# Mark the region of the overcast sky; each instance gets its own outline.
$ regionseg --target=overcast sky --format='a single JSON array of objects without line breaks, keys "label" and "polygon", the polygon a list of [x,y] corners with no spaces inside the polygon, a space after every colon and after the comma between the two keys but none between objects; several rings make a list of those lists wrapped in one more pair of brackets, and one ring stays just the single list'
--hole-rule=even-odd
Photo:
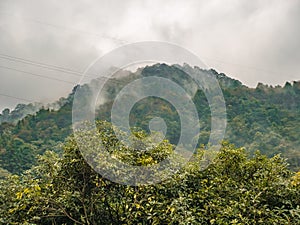
[{"label": "overcast sky", "polygon": [[[26,101],[53,101],[68,94],[74,85],[80,78],[79,74],[62,72],[62,67],[81,72],[98,56],[126,43],[141,41],[155,40],[172,42],[185,48],[197,54],[206,65],[241,81],[251,87],[255,87],[258,82],[275,85],[282,85],[287,81],[300,80],[300,0],[205,0],[145,0],[93,0],[0,0],[0,110],[6,107],[13,107],[18,103],[26,103]],[[40,64],[51,64],[51,70],[45,65]]]}]

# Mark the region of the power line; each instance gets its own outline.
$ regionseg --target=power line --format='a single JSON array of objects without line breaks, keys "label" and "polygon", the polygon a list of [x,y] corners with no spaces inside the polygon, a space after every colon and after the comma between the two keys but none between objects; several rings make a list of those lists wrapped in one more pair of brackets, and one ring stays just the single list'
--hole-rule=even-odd
[{"label": "power line", "polygon": [[46,79],[53,80],[61,82],[68,83],[74,85],[75,85],[75,83],[67,81],[52,77],[39,74],[28,72],[26,71],[13,68],[0,65],[0,69],[1,68],[14,71],[30,75],[40,77]]},{"label": "power line", "polygon": [[0,93],[0,96],[2,96],[15,99],[18,100],[20,100],[28,102],[34,102],[36,101],[27,99],[14,96],[6,94]]},{"label": "power line", "polygon": [[[72,69],[66,68],[59,66],[48,64],[26,59],[19,57],[12,56],[5,54],[1,54],[0,52],[0,58],[5,59],[10,61],[19,62],[25,64],[43,68],[61,72],[80,77],[82,77],[83,72],[76,71]],[[91,32],[84,31],[59,25],[49,23],[30,18],[22,18],[23,21],[32,22],[44,25],[53,27],[53,28],[71,31],[80,33],[81,34],[85,34],[91,36],[103,38],[113,40],[114,42],[118,42],[119,44],[123,44],[127,43],[126,41],[105,35],[96,34]],[[60,82],[69,83],[73,85],[75,84],[73,83],[52,77],[47,76],[39,74],[33,73],[18,69],[9,67],[3,66],[0,65],[0,69],[1,68],[14,71],[19,72],[23,74],[26,74],[39,77],[46,79],[55,80]],[[1,96],[7,97],[19,100],[21,100],[29,102],[33,102],[33,100],[22,98],[0,93]],[[106,77],[104,76],[96,78],[97,76],[98,75],[90,74],[86,74],[86,77],[90,77],[90,76],[97,79],[96,80],[106,79],[105,80],[111,79],[110,77]],[[121,83],[116,80],[113,80],[115,81],[110,80],[110,82],[115,83]],[[5,14],[9,14],[4,12],[0,12],[0,13]]]},{"label": "power line", "polygon": [[[25,74],[31,75],[33,76],[37,76],[43,78],[57,81],[62,82],[68,83],[74,85],[75,85],[74,83],[59,79],[54,78],[52,77],[46,76],[39,74],[29,72],[17,69],[4,66],[0,65],[0,69],[1,68],[18,72]],[[28,99],[26,98],[22,98],[6,94],[2,93],[0,93],[0,96],[6,97],[18,100],[26,101],[27,102],[35,102],[35,100]],[[100,78],[96,78],[96,80],[105,79],[107,80],[112,78],[106,77],[98,77]],[[110,82],[115,83],[123,83],[120,81],[114,80],[110,80]]]},{"label": "power line", "polygon": [[[77,71],[72,69],[66,68],[60,66],[49,64],[39,62],[23,58],[19,57],[12,56],[5,54],[0,53],[0,58],[15,62],[19,62],[25,64],[34,66],[48,69],[65,73],[70,74],[75,76],[80,77],[82,76],[83,72]],[[91,75],[91,74],[88,76],[97,76],[95,75]]]},{"label": "power line", "polygon": [[[66,30],[88,35],[112,40],[121,44],[125,44],[129,42],[123,40],[113,37],[105,35],[103,35],[87,31],[80,30],[75,28],[69,27],[64,26],[50,23],[39,20],[33,18],[25,17],[20,18],[20,19],[26,22],[42,24],[43,25],[52,27],[58,29]],[[220,60],[207,57],[203,57],[201,58],[205,58],[208,60],[230,65],[231,65],[250,70],[254,70],[263,72],[271,74],[282,74],[279,72],[271,71],[266,69],[254,67],[255,66],[243,65],[235,63],[227,62]],[[82,75],[83,74],[77,71],[73,71],[66,68],[61,68],[61,70],[66,70],[70,72],[70,74],[78,75]],[[0,14],[4,14],[8,15],[13,16],[15,17],[16,15],[1,11],[0,10]],[[3,58],[3,56],[1,53],[2,57],[0,55],[0,58]],[[65,71],[60,71],[63,72]]]},{"label": "power line", "polygon": [[[84,72],[77,71],[73,69],[51,64],[44,63],[35,61],[28,59],[23,58],[0,53],[0,58],[11,61],[16,62],[47,69],[51,70],[56,71],[62,72],[73,76],[82,77],[83,73]],[[227,62],[220,60],[211,58],[203,57],[202,58],[212,61],[218,62],[223,64],[227,64],[246,69],[259,71],[272,74],[280,74],[280,72],[277,72],[264,69],[246,65],[243,65],[235,63]],[[97,76],[99,75],[95,74],[85,74],[85,77],[90,78],[98,79]],[[101,76],[108,79],[109,79],[109,77]]]},{"label": "power line", "polygon": [[[23,58],[0,53],[0,58],[2,58],[11,61],[18,62],[29,65],[48,69],[55,71],[63,72],[64,73],[79,77],[82,77],[83,73],[84,72],[77,71],[72,69],[59,66],[35,61]],[[4,68],[13,70],[36,76],[43,77],[50,79],[53,79],[51,77],[38,74],[35,74],[21,70],[16,69],[2,66],[0,66]],[[93,74],[85,74],[85,77],[92,78],[96,79],[97,80],[104,79],[108,80],[113,78],[110,77],[104,76],[97,77],[97,75]],[[66,81],[58,79],[53,78],[54,80],[70,83]],[[115,83],[123,83],[120,81],[114,80]]]},{"label": "power line", "polygon": [[[15,62],[19,62],[25,64],[38,67],[45,68],[54,71],[62,72],[68,74],[79,77],[81,77],[83,76],[83,72],[77,71],[72,69],[59,66],[51,64],[44,63],[31,60],[23,58],[0,53],[0,58]],[[95,74],[91,74],[87,73],[86,72],[85,77],[89,78],[93,78],[97,80],[102,79],[111,79],[111,77],[103,76],[99,76]],[[25,71],[25,73],[29,73],[27,72]],[[64,82],[66,81],[61,80]]]}]

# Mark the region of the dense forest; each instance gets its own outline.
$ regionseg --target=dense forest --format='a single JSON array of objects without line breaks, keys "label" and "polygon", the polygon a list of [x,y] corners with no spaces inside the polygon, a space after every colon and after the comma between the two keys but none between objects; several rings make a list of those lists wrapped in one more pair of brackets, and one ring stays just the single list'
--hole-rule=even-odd
[{"label": "dense forest", "polygon": [[89,84],[76,86],[67,98],[62,98],[53,104],[43,107],[39,104],[19,105],[12,111],[5,109],[0,116],[0,174],[1,180],[0,223],[5,224],[300,224],[300,131],[300,81],[274,87],[259,83],[256,88],[249,88],[240,82],[214,70],[202,70],[196,67],[189,68],[196,72],[200,70],[207,76],[215,77],[219,81],[226,104],[227,126],[221,150],[206,169],[202,170],[199,161],[204,152],[213,147],[208,143],[211,127],[211,114],[209,105],[204,92],[193,84],[178,65],[157,64],[138,69],[135,73],[121,71],[122,77],[117,75],[106,82],[105,88],[107,95],[96,110],[97,127],[106,141],[106,150],[110,152],[114,148],[116,157],[133,165],[151,165],[165,158],[172,153],[180,135],[180,123],[177,111],[170,103],[159,98],[153,97],[137,102],[131,112],[129,124],[135,128],[135,137],[146,137],[149,133],[148,122],[155,117],[163,117],[167,126],[166,140],[147,154],[128,157],[120,149],[134,153],[132,149],[121,148],[119,142],[111,129],[110,114],[114,98],[125,85],[141,77],[158,76],[172,79],[192,95],[199,115],[201,130],[198,137],[197,151],[192,160],[172,177],[161,183],[153,185],[140,185],[133,187],[114,183],[94,171],[81,155],[72,133],[72,107],[75,91],[89,95],[103,81],[95,79]]}]

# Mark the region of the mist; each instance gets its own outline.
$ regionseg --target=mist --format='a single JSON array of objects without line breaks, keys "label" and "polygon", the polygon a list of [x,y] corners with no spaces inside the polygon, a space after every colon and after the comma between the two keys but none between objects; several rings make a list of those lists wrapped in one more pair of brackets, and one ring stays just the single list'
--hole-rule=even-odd
[{"label": "mist", "polygon": [[[195,53],[207,66],[238,80],[251,87],[255,87],[258,82],[273,85],[282,85],[287,81],[300,80],[299,68],[300,54],[300,31],[299,27],[300,15],[300,1],[252,1],[222,0],[202,1],[193,0],[187,1],[162,1],[155,0],[103,1],[76,1],[64,0],[60,1],[14,0],[2,0],[0,4],[0,110],[7,108],[14,108],[17,103],[38,102],[51,102],[67,95],[80,80],[82,72],[98,57],[124,44],[141,41],[157,40],[170,42],[181,46]],[[40,64],[50,65],[48,68]],[[58,68],[67,68],[63,70]]]}]

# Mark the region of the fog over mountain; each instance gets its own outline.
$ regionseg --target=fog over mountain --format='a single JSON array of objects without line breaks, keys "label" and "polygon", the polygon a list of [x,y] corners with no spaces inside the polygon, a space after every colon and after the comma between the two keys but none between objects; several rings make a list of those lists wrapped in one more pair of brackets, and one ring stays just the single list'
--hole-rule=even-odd
[{"label": "fog over mountain", "polygon": [[183,47],[195,53],[209,68],[213,68],[243,82],[246,86],[255,87],[259,82],[275,85],[284,85],[285,81],[299,80],[300,47],[299,43],[300,33],[299,24],[300,18],[300,1],[264,1],[256,0],[252,1],[222,0],[203,1],[193,0],[185,1],[131,0],[127,1],[107,0],[72,1],[68,0],[55,1],[19,0],[5,0],[0,2],[0,111],[6,107],[13,108],[19,103],[38,102],[51,102],[62,96],[66,96],[80,79],[80,75],[93,60],[115,48],[127,43],[154,40],[171,42]]}]

